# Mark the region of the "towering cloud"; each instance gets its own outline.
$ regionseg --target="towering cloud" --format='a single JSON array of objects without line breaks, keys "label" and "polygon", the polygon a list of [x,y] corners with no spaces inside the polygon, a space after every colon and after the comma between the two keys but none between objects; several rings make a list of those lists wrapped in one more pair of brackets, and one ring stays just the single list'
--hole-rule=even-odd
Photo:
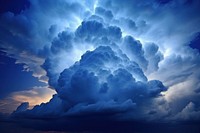
[{"label": "towering cloud", "polygon": [[[200,64],[199,51],[190,46],[195,42],[191,41],[196,33],[200,31],[200,19],[199,15],[193,12],[199,12],[200,1],[195,0],[191,1],[169,0],[127,0],[123,1],[117,0],[101,0],[79,1],[75,0],[71,1],[60,0],[56,1],[51,0],[45,3],[41,0],[30,1],[30,7],[18,14],[8,12],[0,15],[0,45],[9,56],[17,59],[17,63],[23,63],[28,71],[33,71],[33,76],[38,77],[42,81],[46,82],[56,93],[49,102],[38,105],[32,109],[28,109],[28,103],[22,103],[12,115],[13,120],[16,118],[41,119],[45,120],[50,119],[55,121],[47,122],[43,125],[55,125],[51,128],[57,131],[59,127],[62,130],[74,130],[76,124],[81,130],[90,129],[89,124],[91,124],[99,129],[99,123],[118,123],[124,122],[129,124],[138,123],[142,121],[149,122],[190,121],[199,120],[199,91],[200,85],[199,70]],[[66,122],[66,128],[63,128]],[[82,123],[86,120],[85,124]]]},{"label": "towering cloud", "polygon": [[[63,41],[63,45],[57,45],[60,52],[66,49],[73,51],[78,45],[90,45],[95,49],[86,51],[81,57],[81,59],[61,72],[51,70],[57,68],[57,59],[53,58],[47,59],[44,65],[44,67],[49,77],[49,83],[56,89],[57,93],[49,103],[38,106],[29,111],[23,113],[39,117],[58,115],[56,117],[65,116],[85,114],[106,112],[112,115],[113,112],[116,115],[124,112],[123,117],[127,117],[127,115],[131,113],[131,119],[143,117],[139,115],[137,117],[137,112],[144,115],[148,115],[148,112],[143,111],[142,108],[146,106],[150,106],[153,102],[154,99],[160,96],[160,92],[166,91],[166,87],[160,81],[156,80],[148,81],[148,80],[140,66],[146,66],[148,63],[144,56],[144,51],[140,42],[133,39],[133,37],[129,36],[122,38],[121,35],[121,31],[119,27],[105,26],[103,24],[96,21],[84,21],[81,26],[79,26],[75,32],[75,34],[71,33],[71,37],[66,31],[58,34],[60,40],[63,40],[62,37],[68,40],[68,41]],[[66,45],[64,44],[73,46],[73,47],[62,48]],[[51,56],[57,56],[57,54],[52,51],[55,55]],[[104,42],[104,38],[106,38],[107,42]],[[63,62],[65,57],[61,57]],[[17,112],[15,115],[22,114]],[[52,46],[56,45],[52,42]],[[136,62],[140,62],[139,66]],[[120,119],[120,117],[116,117],[116,119]],[[55,115],[55,108],[57,112]],[[49,63],[50,60],[53,63]],[[71,40],[70,43],[67,42]]]}]

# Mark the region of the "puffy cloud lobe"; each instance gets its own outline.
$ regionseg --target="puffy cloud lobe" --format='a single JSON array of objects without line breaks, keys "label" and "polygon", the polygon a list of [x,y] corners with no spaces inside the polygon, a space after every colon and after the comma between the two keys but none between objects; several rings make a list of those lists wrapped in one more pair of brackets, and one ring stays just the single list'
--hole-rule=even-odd
[{"label": "puffy cloud lobe", "polygon": [[108,21],[110,21],[113,17],[113,15],[111,11],[109,10],[105,10],[104,8],[100,7],[96,7],[95,10],[95,14],[99,15],[106,19]]},{"label": "puffy cloud lobe", "polygon": [[101,17],[97,15],[91,15],[88,19],[88,21],[96,21],[102,23],[104,22],[104,19]]},{"label": "puffy cloud lobe", "polygon": [[158,70],[159,66],[159,62],[164,58],[162,54],[159,50],[159,48],[156,44],[152,43],[149,43],[145,45],[144,48],[144,52],[145,50],[144,55],[145,57],[148,61],[148,67],[147,69],[148,73],[154,72],[154,71]]},{"label": "puffy cloud lobe", "polygon": [[124,38],[124,41],[122,45],[122,48],[129,58],[134,61],[138,63],[143,70],[146,70],[148,65],[148,61],[145,59],[144,55],[144,51],[142,47],[142,44],[141,43],[130,36],[128,36]]},{"label": "puffy cloud lobe", "polygon": [[[112,72],[120,68],[123,68],[128,70],[134,77],[135,78],[140,81],[146,81],[147,79],[143,73],[141,69],[137,64],[137,63],[131,61],[125,56],[123,54],[117,53],[110,47],[108,46],[100,46],[93,52],[86,52],[82,57],[80,61],[80,66],[87,68],[90,68],[93,72],[97,72],[101,75],[104,70],[104,74],[105,73],[107,72],[105,71]],[[97,71],[101,71],[99,72]],[[103,77],[102,79],[104,79]]]},{"label": "puffy cloud lobe", "polygon": [[[68,100],[72,102],[72,105],[83,102],[88,103],[92,103],[97,100],[97,94],[94,94],[98,92],[99,85],[98,82],[98,78],[91,72],[86,71],[88,70],[77,70],[72,76],[67,83],[70,82],[69,85],[70,86],[66,86],[69,84],[65,84],[65,86],[59,86],[62,87],[58,89],[58,94],[62,95],[60,96],[66,98],[66,100]],[[63,78],[65,78],[64,76]]]},{"label": "puffy cloud lobe", "polygon": [[[112,20],[112,23],[115,25],[119,26],[124,34],[126,35],[127,34],[134,35],[138,34],[139,30],[139,29],[143,29],[140,27],[138,30],[138,25],[135,24],[137,23],[130,18],[120,17],[121,18],[116,18]],[[143,28],[145,27],[144,25]]]},{"label": "puffy cloud lobe", "polygon": [[53,40],[51,47],[51,51],[54,53],[60,52],[61,50],[65,50],[67,51],[71,49],[72,47],[73,34],[68,33],[67,31],[63,31],[63,32],[58,34],[58,37]]},{"label": "puffy cloud lobe", "polygon": [[119,27],[113,26],[103,27],[105,26],[101,23],[96,21],[83,21],[81,25],[82,26],[79,26],[75,33],[77,38],[82,39],[88,42],[100,41],[103,37],[106,38],[107,38],[112,41],[119,41],[117,40],[121,39],[122,35],[121,30]]},{"label": "puffy cloud lobe", "polygon": [[53,87],[58,83],[56,83],[59,76],[60,75],[56,72],[55,72],[54,68],[57,67],[58,64],[55,62],[54,62],[48,58],[47,58],[42,66],[46,71],[47,73],[47,75],[49,79],[48,80],[48,84]]},{"label": "puffy cloud lobe", "polygon": [[[92,51],[93,52],[88,51],[83,55],[80,61],[80,65],[86,68],[87,67],[88,67],[95,70],[95,69],[99,70],[97,69],[102,69],[104,67],[109,67],[108,70],[110,70],[113,65],[114,67],[114,63],[120,63],[120,58],[116,56],[114,51],[108,46],[101,46],[97,48],[96,48],[94,52]],[[105,65],[108,64],[108,66]]]},{"label": "puffy cloud lobe", "polygon": [[97,36],[95,37],[101,36],[105,33],[103,28],[103,24],[100,23],[96,21],[90,21],[86,22],[82,22],[82,25],[78,27],[77,31],[76,32],[76,36],[82,38],[86,38],[86,40],[90,40],[89,39],[90,36],[88,35],[93,35],[94,37]]}]

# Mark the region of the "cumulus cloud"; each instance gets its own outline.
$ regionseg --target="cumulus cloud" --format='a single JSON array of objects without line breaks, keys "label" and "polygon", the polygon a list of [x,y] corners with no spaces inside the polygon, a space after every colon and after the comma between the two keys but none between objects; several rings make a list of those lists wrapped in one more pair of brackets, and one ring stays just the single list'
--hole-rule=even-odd
[{"label": "cumulus cloud", "polygon": [[[113,51],[111,47],[107,46],[99,46],[93,51],[88,51],[81,57],[80,61],[76,63],[70,67],[64,70],[60,75],[58,80],[54,86],[57,92],[57,94],[47,103],[36,106],[31,110],[26,111],[25,114],[29,117],[37,117],[41,118],[51,116],[58,117],[62,116],[81,115],[93,113],[98,114],[104,113],[111,114],[119,115],[124,112],[125,114],[121,116],[122,117],[127,117],[126,114],[131,113],[135,110],[139,111],[142,106],[146,106],[146,101],[150,104],[153,99],[159,96],[161,91],[165,91],[166,89],[162,83],[162,82],[155,80],[151,81],[147,81],[147,79],[144,75],[142,70],[137,63],[130,61],[126,56],[118,55]],[[13,113],[16,114],[22,114],[20,113]],[[132,115],[136,117],[136,114]],[[132,119],[136,119],[133,116]]]},{"label": "cumulus cloud", "polygon": [[124,50],[128,57],[132,60],[137,62],[140,66],[140,67],[144,68],[142,69],[144,70],[148,69],[146,67],[148,66],[148,62],[145,58],[144,56],[144,52],[142,48],[142,44],[141,43],[130,36],[128,36],[124,38],[124,44],[122,44],[123,46],[121,47],[124,47]]},{"label": "cumulus cloud", "polygon": [[72,42],[71,42],[73,38],[73,35],[69,33],[65,32],[61,32],[63,33],[59,33],[57,38],[56,38],[52,41],[51,50],[54,54],[55,53],[62,51],[60,50],[70,50],[72,46]]},{"label": "cumulus cloud", "polygon": [[95,14],[96,14],[103,17],[105,21],[109,21],[112,20],[113,16],[112,12],[109,10],[105,10],[104,8],[100,7],[96,7],[95,10]]},{"label": "cumulus cloud", "polygon": [[159,51],[159,48],[156,44],[152,43],[147,43],[146,45],[145,43],[144,49],[145,53],[144,51],[144,56],[147,60],[148,62],[147,74],[150,75],[148,74],[158,70],[159,69],[159,65],[160,61],[162,61],[164,57],[163,58],[163,54]]},{"label": "cumulus cloud", "polygon": [[1,41],[0,46],[4,48],[9,55],[16,58],[18,63],[25,63],[25,68],[29,71],[34,71],[33,75],[41,80],[47,81],[51,88],[56,90],[57,94],[55,94],[49,102],[38,105],[31,109],[26,109],[23,103],[13,114],[14,117],[40,118],[55,118],[64,120],[68,118],[73,121],[81,121],[87,118],[98,120],[103,120],[97,115],[101,115],[104,120],[122,121],[135,120],[155,121],[154,120],[164,121],[173,120],[188,120],[192,119],[199,114],[198,102],[199,94],[199,52],[191,48],[189,43],[194,34],[200,30],[199,24],[200,20],[198,15],[187,15],[200,11],[198,7],[200,3],[198,1],[184,2],[177,0],[152,0],[148,1],[140,0],[125,0],[125,2],[108,0],[97,1],[63,1],[63,0],[44,2],[38,0],[31,2],[30,8],[17,15],[11,12],[5,13],[0,16],[1,23],[0,28]]}]

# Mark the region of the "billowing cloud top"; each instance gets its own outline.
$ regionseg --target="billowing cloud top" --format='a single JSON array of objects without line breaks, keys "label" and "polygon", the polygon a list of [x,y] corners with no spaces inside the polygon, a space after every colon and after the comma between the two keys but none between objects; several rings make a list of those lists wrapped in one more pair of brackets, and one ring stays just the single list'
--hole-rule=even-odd
[{"label": "billowing cloud top", "polygon": [[33,76],[44,82],[48,82],[49,86],[57,92],[49,102],[40,104],[29,110],[28,103],[22,103],[12,115],[13,118],[58,119],[59,123],[65,122],[73,127],[75,123],[80,123],[87,119],[87,125],[93,121],[97,123],[104,121],[114,122],[143,121],[160,121],[164,122],[175,121],[188,121],[199,120],[200,116],[199,103],[198,99],[199,97],[200,80],[199,76],[200,60],[199,51],[191,46],[192,41],[200,30],[200,16],[193,12],[199,12],[200,2],[196,0],[191,1],[169,0],[127,0],[123,1],[117,0],[109,0],[69,1],[61,0],[45,2],[41,0],[30,1],[30,7],[17,14],[10,12],[3,13],[0,17],[0,47],[10,56],[18,60],[16,62],[25,64],[27,70],[33,72]]}]

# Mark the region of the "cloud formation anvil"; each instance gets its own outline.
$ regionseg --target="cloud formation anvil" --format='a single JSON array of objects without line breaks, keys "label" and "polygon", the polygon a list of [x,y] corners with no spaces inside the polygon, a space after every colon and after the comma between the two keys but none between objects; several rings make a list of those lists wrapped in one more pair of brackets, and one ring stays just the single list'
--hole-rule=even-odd
[{"label": "cloud formation anvil", "polygon": [[[2,66],[1,75],[7,75],[8,79],[13,79],[10,84],[1,82],[0,111],[0,120],[3,125],[10,123],[17,130],[27,132],[41,132],[45,131],[64,132],[138,132],[145,133],[150,131],[157,132],[164,132],[199,133],[200,115],[200,56],[199,52],[200,38],[200,1],[196,0],[88,0],[78,1],[80,0],[23,0],[19,1],[15,0],[10,0],[1,2],[0,19],[0,47],[1,55],[0,68]],[[0,132],[13,132],[4,126],[0,126]],[[0,79],[5,82],[5,76],[1,76]],[[6,67],[6,63],[13,67]],[[16,78],[21,75],[21,80]],[[29,131],[23,127],[30,129]],[[22,67],[24,71],[21,72]]]}]

